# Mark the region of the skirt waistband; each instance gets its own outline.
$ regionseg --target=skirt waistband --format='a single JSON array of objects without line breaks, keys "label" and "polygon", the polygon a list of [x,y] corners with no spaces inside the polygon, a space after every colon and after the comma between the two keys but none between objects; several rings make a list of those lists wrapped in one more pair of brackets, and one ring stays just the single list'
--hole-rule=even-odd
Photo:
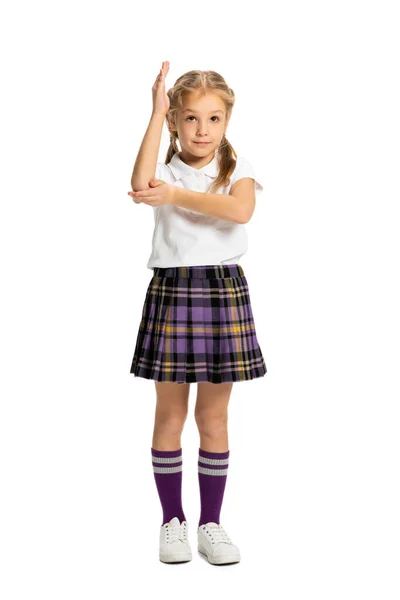
[{"label": "skirt waistband", "polygon": [[165,267],[153,267],[153,275],[156,277],[191,278],[211,279],[222,278],[240,277],[244,275],[243,268],[238,264],[225,264],[223,265],[212,265]]}]

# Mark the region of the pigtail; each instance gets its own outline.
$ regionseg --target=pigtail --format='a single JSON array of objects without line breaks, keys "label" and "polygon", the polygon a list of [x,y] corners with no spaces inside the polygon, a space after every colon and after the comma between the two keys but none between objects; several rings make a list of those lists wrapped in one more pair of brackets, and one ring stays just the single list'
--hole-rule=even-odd
[{"label": "pigtail", "polygon": [[165,159],[165,164],[168,164],[172,158],[175,153],[179,152],[179,148],[177,144],[178,136],[177,138],[177,133],[178,132],[174,131],[170,133],[170,143]]},{"label": "pigtail", "polygon": [[209,193],[216,193],[219,188],[227,186],[230,184],[230,178],[236,166],[236,152],[224,134],[220,144],[216,152],[217,156],[219,170],[218,175],[214,182],[209,187],[207,191]]}]

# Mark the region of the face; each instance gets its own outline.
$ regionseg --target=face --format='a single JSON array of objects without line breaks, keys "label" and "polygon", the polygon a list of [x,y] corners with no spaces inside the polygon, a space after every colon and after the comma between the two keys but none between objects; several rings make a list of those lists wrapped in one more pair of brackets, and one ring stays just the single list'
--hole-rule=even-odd
[{"label": "face", "polygon": [[182,157],[191,158],[205,158],[213,154],[220,144],[228,124],[224,102],[217,94],[208,91],[206,95],[201,95],[197,92],[189,92],[183,98],[183,107],[178,109],[176,115],[176,124],[170,128],[176,130],[178,134],[180,144],[182,148]]}]

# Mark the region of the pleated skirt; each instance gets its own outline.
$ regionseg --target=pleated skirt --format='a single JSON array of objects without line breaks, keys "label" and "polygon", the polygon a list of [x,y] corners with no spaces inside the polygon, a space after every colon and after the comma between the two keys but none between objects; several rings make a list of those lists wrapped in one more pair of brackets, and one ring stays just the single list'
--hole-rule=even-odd
[{"label": "pleated skirt", "polygon": [[203,382],[219,383],[246,381],[263,376],[268,372],[257,337],[247,280],[240,264],[222,265],[188,266],[153,268],[153,275],[147,288],[130,372],[135,376],[162,382],[190,383]]}]

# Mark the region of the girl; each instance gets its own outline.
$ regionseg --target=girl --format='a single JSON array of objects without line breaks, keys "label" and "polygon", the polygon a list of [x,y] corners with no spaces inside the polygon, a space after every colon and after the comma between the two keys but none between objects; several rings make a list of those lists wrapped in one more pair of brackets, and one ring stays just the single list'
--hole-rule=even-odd
[{"label": "girl", "polygon": [[[245,225],[253,215],[256,193],[262,190],[248,161],[237,155],[225,136],[235,100],[234,92],[220,75],[213,71],[190,71],[179,77],[171,89],[165,92],[165,79],[170,67],[165,61],[152,88],[153,106],[151,118],[135,162],[131,181],[133,201],[153,207],[155,222],[151,255],[146,266],[154,271],[146,293],[130,374],[155,381],[156,395],[155,420],[151,451],[154,476],[163,511],[159,542],[159,559],[167,563],[189,561],[192,557],[187,535],[188,528],[181,500],[182,466],[181,434],[187,416],[190,383],[197,383],[195,418],[200,438],[198,465],[201,511],[197,529],[198,550],[213,564],[240,562],[240,553],[220,523],[220,515],[229,464],[227,409],[233,383],[264,376],[267,370],[256,334],[247,281],[239,261],[248,248]],[[157,162],[164,119],[170,134],[170,145],[164,163]]]}]

